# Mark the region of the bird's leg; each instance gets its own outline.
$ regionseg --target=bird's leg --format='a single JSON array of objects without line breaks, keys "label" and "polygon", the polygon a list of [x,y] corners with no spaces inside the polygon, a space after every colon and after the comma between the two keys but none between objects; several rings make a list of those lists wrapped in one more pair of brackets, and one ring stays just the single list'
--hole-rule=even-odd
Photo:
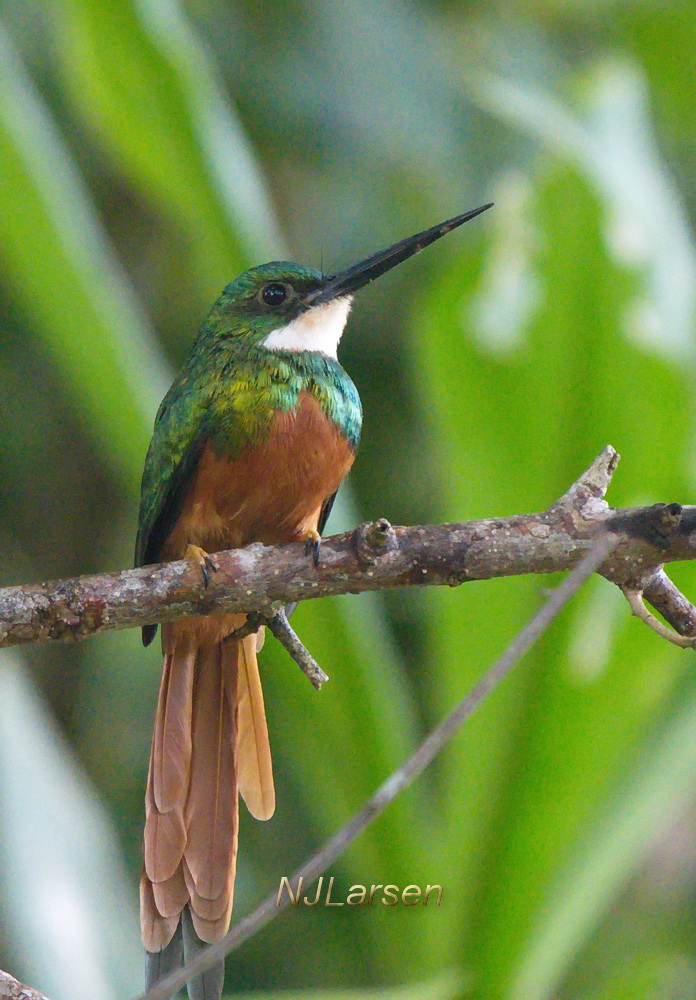
[{"label": "bird's leg", "polygon": [[218,566],[213,559],[205,550],[198,546],[189,543],[186,548],[184,558],[193,559],[199,567],[203,578],[204,587],[207,588],[210,582],[210,571],[217,572]]},{"label": "bird's leg", "polygon": [[321,543],[321,534],[315,529],[308,529],[300,536],[300,540],[305,542],[305,552],[307,555],[312,554],[312,560],[315,567],[318,567]]},{"label": "bird's leg", "polygon": [[223,643],[240,640],[251,634],[258,633],[260,628],[267,623],[267,616],[259,612],[247,613],[246,622],[224,637]]}]

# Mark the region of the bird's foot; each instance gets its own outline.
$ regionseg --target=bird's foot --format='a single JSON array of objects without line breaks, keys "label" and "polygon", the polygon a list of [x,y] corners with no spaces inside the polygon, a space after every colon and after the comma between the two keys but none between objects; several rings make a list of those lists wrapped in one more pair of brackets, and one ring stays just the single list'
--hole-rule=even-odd
[{"label": "bird's foot", "polygon": [[202,548],[192,544],[188,544],[185,553],[185,558],[194,560],[198,565],[202,575],[204,588],[208,588],[210,581],[210,572],[217,572],[218,566],[211,556]]},{"label": "bird's foot", "polygon": [[321,535],[314,529],[309,529],[301,536],[300,540],[305,542],[305,551],[306,555],[312,554],[312,560],[315,567],[318,566],[320,553],[321,541]]}]

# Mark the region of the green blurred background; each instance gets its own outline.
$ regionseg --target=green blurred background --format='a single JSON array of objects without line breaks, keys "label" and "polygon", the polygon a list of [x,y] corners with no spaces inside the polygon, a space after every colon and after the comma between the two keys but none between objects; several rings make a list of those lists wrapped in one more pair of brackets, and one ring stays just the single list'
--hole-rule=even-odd
[{"label": "green blurred background", "polygon": [[[0,536],[3,584],[124,568],[131,562],[141,468],[155,409],[208,306],[228,280],[252,263],[287,256],[331,270],[452,214],[494,199],[495,209],[360,294],[341,353],[365,403],[364,445],[330,526],[337,530],[378,515],[403,523],[509,514],[546,508],[609,442],[624,456],[608,498],[614,505],[691,499],[696,478],[693,420],[696,263],[696,8],[691,0],[470,0],[285,0],[0,0]],[[353,883],[443,883],[442,907],[291,910],[228,960],[228,992],[301,997],[498,1000],[696,998],[696,662],[632,620],[618,591],[596,578],[436,764],[331,869],[342,891]],[[136,916],[143,792],[160,661],[133,630],[75,645],[4,652],[0,674],[0,965],[60,1000],[116,1000],[139,990],[142,964]],[[235,915],[240,917],[353,812],[477,678],[538,604],[547,580],[532,578],[310,603],[297,610],[296,626],[333,680],[317,695],[278,646],[268,641],[261,659],[280,805],[268,825],[243,817]],[[673,574],[693,597],[696,572],[682,565]]]}]

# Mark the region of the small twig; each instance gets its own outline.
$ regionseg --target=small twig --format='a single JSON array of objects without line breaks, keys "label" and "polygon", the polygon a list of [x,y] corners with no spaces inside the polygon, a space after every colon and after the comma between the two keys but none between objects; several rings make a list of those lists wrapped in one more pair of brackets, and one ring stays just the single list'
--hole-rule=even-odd
[{"label": "small twig", "polygon": [[313,685],[316,690],[320,690],[323,683],[327,682],[329,678],[306,648],[290,624],[285,607],[272,608],[269,612],[255,612],[248,615],[245,623],[225,638],[224,642],[243,638],[258,631],[261,627],[266,626],[281,643]]},{"label": "small twig", "polygon": [[696,636],[688,636],[682,635],[670,629],[651,614],[645,605],[642,590],[623,589],[624,594],[634,615],[658,635],[667,641],[681,648],[696,648]]},{"label": "small twig", "polygon": [[[407,761],[384,782],[373,796],[345,826],[293,874],[289,882],[296,885],[302,877],[305,886],[310,886],[389,805],[435,758],[461,727],[510,672],[515,665],[546,630],[554,619],[587,579],[611,554],[619,543],[619,538],[611,532],[602,534],[582,560],[520,632],[503,654],[456,707],[429,735]],[[269,895],[252,913],[233,927],[223,939],[199,953],[181,969],[166,977],[136,1000],[164,1000],[184,986],[186,982],[210,968],[256,933],[287,907],[289,901],[286,896],[279,903],[277,890]]]},{"label": "small twig", "polygon": [[644,596],[649,602],[672,626],[680,635],[689,636],[696,636],[696,607],[683,595],[661,567],[647,581],[643,589]]},{"label": "small twig", "polygon": [[320,690],[323,683],[328,681],[329,677],[322,669],[301,641],[289,622],[283,606],[272,615],[265,619],[265,623],[273,634],[282,644],[310,681],[316,690]]}]

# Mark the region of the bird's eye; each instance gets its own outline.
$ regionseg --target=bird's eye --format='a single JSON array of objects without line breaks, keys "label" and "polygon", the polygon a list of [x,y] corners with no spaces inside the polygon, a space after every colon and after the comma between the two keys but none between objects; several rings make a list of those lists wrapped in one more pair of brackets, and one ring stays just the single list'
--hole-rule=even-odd
[{"label": "bird's eye", "polygon": [[266,284],[262,291],[262,300],[268,306],[273,307],[281,305],[287,299],[287,289],[284,284],[277,282],[273,282]]}]

